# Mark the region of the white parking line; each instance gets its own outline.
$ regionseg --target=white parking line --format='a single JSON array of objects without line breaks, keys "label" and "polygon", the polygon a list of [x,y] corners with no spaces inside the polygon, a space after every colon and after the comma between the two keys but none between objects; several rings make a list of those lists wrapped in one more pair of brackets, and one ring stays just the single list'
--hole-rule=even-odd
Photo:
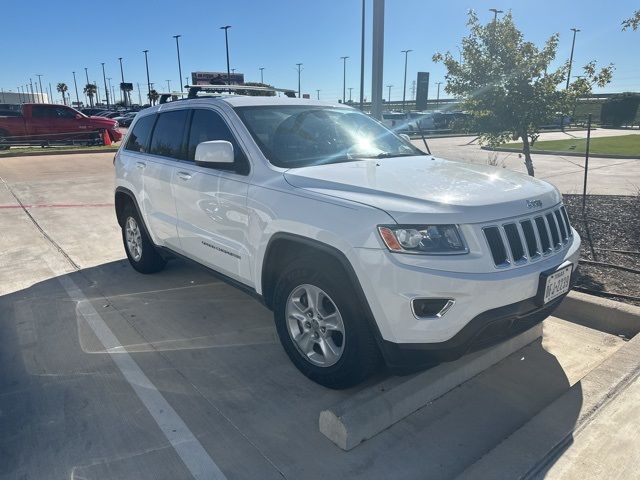
[{"label": "white parking line", "polygon": [[134,360],[124,348],[103,319],[75,283],[67,275],[57,276],[60,283],[70,297],[76,304],[76,311],[84,318],[130,385],[191,473],[195,479],[204,479],[225,480],[225,476],[181,418],[157,389]]}]

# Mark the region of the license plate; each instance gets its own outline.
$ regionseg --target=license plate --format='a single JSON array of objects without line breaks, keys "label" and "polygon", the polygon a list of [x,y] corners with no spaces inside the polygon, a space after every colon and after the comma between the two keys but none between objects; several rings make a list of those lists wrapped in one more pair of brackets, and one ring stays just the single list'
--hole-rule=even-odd
[{"label": "license plate", "polygon": [[570,284],[572,269],[572,263],[547,276],[545,286],[543,298],[543,305],[568,292],[570,288]]}]

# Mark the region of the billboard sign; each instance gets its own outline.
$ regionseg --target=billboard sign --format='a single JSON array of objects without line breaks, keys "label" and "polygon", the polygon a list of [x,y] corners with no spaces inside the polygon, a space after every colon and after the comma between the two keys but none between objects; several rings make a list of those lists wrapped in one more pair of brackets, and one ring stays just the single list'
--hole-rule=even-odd
[{"label": "billboard sign", "polygon": [[[192,81],[192,85],[227,85],[227,72],[191,72]],[[244,84],[244,74],[240,73],[231,73],[229,79],[230,80],[229,84],[236,85]]]},{"label": "billboard sign", "polygon": [[124,91],[133,91],[133,85],[132,83],[122,82],[124,83],[120,83],[120,89]]},{"label": "billboard sign", "polygon": [[416,105],[416,110],[426,110],[427,108],[428,93],[429,87],[429,72],[418,72],[417,75]]}]

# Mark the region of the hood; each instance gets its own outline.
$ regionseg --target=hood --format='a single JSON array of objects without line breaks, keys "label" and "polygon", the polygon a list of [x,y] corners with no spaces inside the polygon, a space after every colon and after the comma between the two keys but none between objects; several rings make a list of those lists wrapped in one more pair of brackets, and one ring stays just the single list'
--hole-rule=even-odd
[{"label": "hood", "polygon": [[[561,195],[554,186],[532,177],[502,168],[450,161],[430,156],[412,156],[321,165],[287,170],[284,174],[286,181],[295,187],[368,205],[385,211],[399,223],[421,223],[427,221],[443,221],[451,223],[472,223],[485,222],[531,213],[555,205],[561,201]],[[543,205],[530,208],[529,200],[539,200]]]},{"label": "hood", "polygon": [[97,126],[101,126],[105,128],[113,128],[117,122],[115,120],[108,118],[96,116],[90,116],[88,117],[91,122],[91,124]]}]

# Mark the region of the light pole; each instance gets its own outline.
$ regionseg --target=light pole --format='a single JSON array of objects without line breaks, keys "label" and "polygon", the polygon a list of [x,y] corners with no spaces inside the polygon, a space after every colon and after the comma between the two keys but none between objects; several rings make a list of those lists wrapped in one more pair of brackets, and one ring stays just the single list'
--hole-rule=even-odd
[{"label": "light pole", "polygon": [[408,49],[410,50],[406,50],[400,51],[405,54],[404,75],[403,89],[402,110],[405,111],[406,89],[407,66],[408,60],[408,53],[412,51],[412,50]]},{"label": "light pole", "polygon": [[179,72],[179,78],[180,92],[183,92],[182,81],[181,63],[180,54],[179,43],[179,39],[182,35],[174,35],[173,38],[175,38],[176,42],[177,56]]},{"label": "light pole", "polygon": [[[89,85],[88,69],[89,68],[85,67],[86,81],[86,85]],[[90,106],[93,108],[93,100],[92,95],[89,95]],[[87,95],[85,92],[85,96]]]},{"label": "light pole", "polygon": [[259,67],[261,79],[261,83],[264,83],[263,72],[265,68],[266,67]]},{"label": "light pole", "polygon": [[32,102],[37,103],[34,93],[33,87],[33,83],[31,77],[29,82],[31,95]]},{"label": "light pole", "polygon": [[501,13],[505,13],[501,10],[495,9],[496,8],[492,8],[488,10],[494,13],[494,24],[497,20],[497,15]]},{"label": "light pole", "polygon": [[106,96],[107,108],[110,109],[110,90],[107,85],[106,75],[105,71],[104,62],[101,62],[102,69],[103,71],[103,75],[104,87]]},{"label": "light pole", "polygon": [[301,66],[304,64],[302,63],[297,63],[298,79],[298,98],[301,98]]},{"label": "light pole", "polygon": [[49,81],[49,91],[50,99],[49,103],[53,103],[53,96],[51,83]]},{"label": "light pole", "polygon": [[119,60],[121,72],[121,93],[123,105],[125,108],[127,105],[127,94],[124,88],[124,77],[123,70],[122,57],[118,57]]},{"label": "light pole", "polygon": [[343,57],[339,57],[343,60],[343,90],[342,103],[345,103],[346,97],[345,98],[346,82],[346,60],[350,57],[348,56],[341,56]]},{"label": "light pole", "polygon": [[171,80],[166,80],[168,89],[167,92],[169,93],[171,92],[170,81]]},{"label": "light pole", "polygon": [[388,85],[386,85],[388,89],[388,100],[387,100],[390,105],[391,89],[394,86],[390,84]]},{"label": "light pole", "polygon": [[317,94],[317,100],[320,100],[320,91],[322,90],[318,89],[316,90]]},{"label": "light pole", "polygon": [[439,105],[440,86],[443,83],[441,82],[436,82],[437,86],[437,92],[436,107],[440,106]]},{"label": "light pole", "polygon": [[360,109],[363,110],[364,94],[364,75],[365,61],[364,57],[365,53],[365,0],[362,0],[361,39],[361,47],[360,70]]},{"label": "light pole", "polygon": [[374,118],[381,120],[382,116],[383,84],[384,43],[384,16],[385,0],[373,0],[373,9],[372,13],[373,17],[372,28],[372,78],[371,101],[371,113]]},{"label": "light pole", "polygon": [[352,101],[352,93],[353,87],[350,87],[348,88],[349,92],[349,103],[353,102]]},{"label": "light pole", "polygon": [[143,50],[145,57],[146,73],[147,77],[148,89],[148,98],[151,106],[151,97],[150,93],[151,89],[150,77],[149,76],[148,57],[148,50]]},{"label": "light pole", "polygon": [[41,80],[42,75],[40,74],[36,74],[37,78],[38,76],[38,81],[40,89],[40,93],[41,103],[45,103],[44,102],[43,90]]},{"label": "light pole", "polygon": [[139,102],[140,106],[142,106],[141,93],[140,89],[139,82],[136,82],[138,93],[139,98]]},{"label": "light pole", "polygon": [[566,83],[566,89],[568,89],[570,80],[572,65],[574,52],[576,33],[580,31],[580,30],[575,28],[571,28],[571,31],[573,31],[573,37],[571,51],[569,64]]},{"label": "light pole", "polygon": [[230,85],[230,65],[229,56],[228,35],[228,29],[232,27],[229,25],[225,26],[220,27],[220,29],[224,30],[225,34],[226,58],[227,68],[227,85]]},{"label": "light pole", "polygon": [[72,71],[73,75],[75,90],[77,102],[77,108],[80,105],[78,92],[75,71]]}]

